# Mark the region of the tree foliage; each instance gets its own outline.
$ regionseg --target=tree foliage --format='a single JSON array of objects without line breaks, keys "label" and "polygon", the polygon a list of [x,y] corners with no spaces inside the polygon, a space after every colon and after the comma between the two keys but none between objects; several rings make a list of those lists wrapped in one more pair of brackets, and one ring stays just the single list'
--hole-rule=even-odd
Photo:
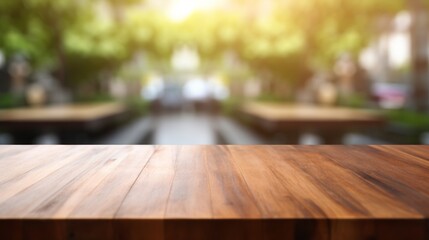
[{"label": "tree foliage", "polygon": [[[340,53],[347,52],[356,54],[364,47],[377,31],[374,26],[376,18],[383,15],[390,15],[406,7],[406,0],[393,1],[389,0],[308,0],[296,1],[272,0],[272,12],[268,16],[255,14],[255,11],[231,11],[224,9],[196,12],[183,22],[173,22],[163,12],[141,8],[142,0],[16,0],[12,1],[0,1],[0,48],[10,55],[16,52],[24,53],[31,58],[36,66],[50,65],[64,68],[70,81],[75,82],[92,80],[100,71],[119,69],[121,65],[133,58],[134,52],[143,51],[152,59],[169,61],[171,54],[176,47],[185,44],[196,46],[204,60],[223,59],[225,52],[233,52],[256,73],[268,73],[278,80],[298,81],[308,69],[315,66],[329,69]],[[235,0],[230,3],[237,9],[246,9],[253,4],[261,4],[265,1]]]}]

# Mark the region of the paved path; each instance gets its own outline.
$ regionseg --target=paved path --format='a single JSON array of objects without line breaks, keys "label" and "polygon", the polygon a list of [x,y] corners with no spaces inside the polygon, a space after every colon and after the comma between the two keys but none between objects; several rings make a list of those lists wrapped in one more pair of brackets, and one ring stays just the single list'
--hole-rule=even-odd
[{"label": "paved path", "polygon": [[214,126],[214,119],[209,116],[204,114],[184,113],[170,113],[159,117],[155,121],[155,129],[153,137],[153,144],[216,144],[216,134]]}]

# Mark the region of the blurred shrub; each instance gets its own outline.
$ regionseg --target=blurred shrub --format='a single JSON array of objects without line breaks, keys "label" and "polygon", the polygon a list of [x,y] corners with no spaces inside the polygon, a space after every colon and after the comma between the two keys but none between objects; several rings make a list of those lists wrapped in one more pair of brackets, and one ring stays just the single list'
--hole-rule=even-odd
[{"label": "blurred shrub", "polygon": [[[202,62],[222,62],[231,69],[249,68],[257,76],[269,76],[272,80],[289,82],[292,87],[308,77],[308,70],[318,68],[331,69],[340,54],[348,52],[357,57],[359,52],[379,33],[374,31],[376,20],[381,16],[389,16],[403,9],[407,1],[403,0],[366,0],[354,1],[332,0],[273,1],[273,9],[270,15],[265,17],[249,17],[253,11],[249,0],[230,1],[233,11],[216,10],[196,12],[183,22],[176,23],[167,18],[162,11],[146,10],[135,6],[143,3],[138,0],[81,1],[71,0],[18,0],[14,1],[0,1],[0,45],[8,55],[17,52],[23,52],[33,60],[36,69],[40,67],[48,67],[56,69],[60,73],[58,78],[69,88],[96,82],[101,72],[107,72],[114,75],[125,65],[132,61],[136,52],[143,52],[150,62],[163,62],[168,71],[171,54],[176,47],[184,44],[196,47],[199,51]],[[100,11],[101,2],[106,4],[107,13]],[[359,101],[353,99],[345,105],[359,105]],[[107,100],[103,97],[96,96],[92,101]],[[232,53],[233,57],[228,58],[226,53]]]},{"label": "blurred shrub", "polygon": [[226,100],[222,101],[221,106],[222,113],[228,116],[233,116],[237,111],[242,102],[242,98],[232,97]]},{"label": "blurred shrub", "polygon": [[429,114],[423,113],[419,113],[407,110],[391,110],[393,111],[389,111],[387,115],[390,122],[392,123],[399,124],[405,127],[413,129],[419,131],[429,131]]},{"label": "blurred shrub", "polygon": [[12,94],[8,94],[4,93],[2,94],[0,94],[0,109],[3,108],[11,108],[18,107],[22,105],[23,105],[23,99],[21,99],[17,97]]},{"label": "blurred shrub", "polygon": [[353,108],[362,108],[366,107],[367,103],[367,98],[364,96],[360,94],[351,94],[349,95],[340,97],[339,102],[340,105],[343,106]]},{"label": "blurred shrub", "polygon": [[112,96],[106,93],[96,93],[98,94],[93,94],[86,96],[79,96],[76,100],[77,102],[82,103],[96,103],[111,102],[115,100]]},{"label": "blurred shrub", "polygon": [[264,93],[257,97],[255,100],[261,102],[284,102],[288,100],[287,98],[278,96],[278,95],[270,93]]},{"label": "blurred shrub", "polygon": [[145,100],[140,97],[133,97],[125,100],[126,105],[127,105],[130,110],[132,115],[135,116],[140,116],[145,115],[149,112],[150,106],[150,102],[149,102]]}]

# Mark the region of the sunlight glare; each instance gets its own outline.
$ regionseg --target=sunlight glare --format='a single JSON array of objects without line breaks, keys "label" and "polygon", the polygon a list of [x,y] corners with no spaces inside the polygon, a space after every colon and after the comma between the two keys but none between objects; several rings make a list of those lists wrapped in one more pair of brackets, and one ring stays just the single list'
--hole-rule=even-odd
[{"label": "sunlight glare", "polygon": [[170,5],[170,6],[167,11],[168,11],[167,14],[170,19],[175,22],[182,22],[196,11],[203,9],[207,9],[214,8],[218,6],[220,6],[223,1],[217,0],[173,0]]},{"label": "sunlight glare", "polygon": [[174,1],[170,7],[168,14],[168,15],[172,21],[176,22],[180,22],[184,20],[192,14],[196,9],[196,1],[176,0],[178,1]]}]

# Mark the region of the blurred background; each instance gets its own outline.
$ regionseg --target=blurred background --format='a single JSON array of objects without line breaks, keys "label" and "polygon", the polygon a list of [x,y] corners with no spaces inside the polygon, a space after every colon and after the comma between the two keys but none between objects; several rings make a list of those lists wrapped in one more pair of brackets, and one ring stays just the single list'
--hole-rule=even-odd
[{"label": "blurred background", "polygon": [[428,67],[429,41],[429,1],[424,0],[193,0],[1,0],[0,5],[0,144],[424,144],[429,143],[429,71]]}]

